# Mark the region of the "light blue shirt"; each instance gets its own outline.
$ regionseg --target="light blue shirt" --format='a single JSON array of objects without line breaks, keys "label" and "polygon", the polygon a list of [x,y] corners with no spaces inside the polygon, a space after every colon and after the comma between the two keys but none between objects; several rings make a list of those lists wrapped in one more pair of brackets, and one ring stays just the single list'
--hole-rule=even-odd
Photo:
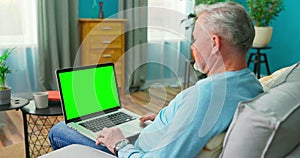
[{"label": "light blue shirt", "polygon": [[244,100],[248,100],[256,96],[263,91],[262,86],[251,71],[247,68],[242,70],[228,72],[212,75],[210,77],[200,80],[193,86],[179,93],[169,104],[169,105],[161,110],[152,124],[148,125],[140,134],[134,145],[130,144],[121,149],[118,154],[121,157],[195,157],[202,149],[212,137],[217,135],[227,129],[232,119],[239,102]]}]

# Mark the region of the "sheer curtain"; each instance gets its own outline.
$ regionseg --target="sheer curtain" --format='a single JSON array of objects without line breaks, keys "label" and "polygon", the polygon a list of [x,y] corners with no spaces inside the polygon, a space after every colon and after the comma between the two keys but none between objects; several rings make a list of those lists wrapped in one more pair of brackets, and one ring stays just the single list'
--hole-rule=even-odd
[{"label": "sheer curtain", "polygon": [[148,50],[148,59],[150,63],[148,66],[147,79],[146,86],[159,82],[165,86],[179,86],[183,83],[185,75],[185,70],[186,62],[191,58],[190,51],[191,35],[192,29],[187,29],[193,22],[189,20],[185,20],[190,13],[193,13],[194,5],[194,0],[172,0],[172,3],[168,0],[150,0],[148,6],[148,41],[149,45]]},{"label": "sheer curtain", "polygon": [[[4,49],[11,48],[15,48],[15,51],[11,54],[7,60],[7,63],[11,70],[11,74],[7,75],[6,85],[12,88],[12,95],[15,96],[27,98],[31,98],[33,92],[40,89],[39,81],[37,72],[37,47],[36,6],[36,0],[0,0],[0,17],[1,21],[0,28],[0,54],[3,54]],[[0,130],[5,124],[5,117],[4,112],[0,112]]]},{"label": "sheer curtain", "polygon": [[17,96],[21,97],[30,98],[32,93],[40,90],[40,86],[38,77],[37,46],[37,15],[36,0],[0,0],[0,17],[1,21],[0,28],[0,48],[2,53],[4,49],[9,48],[15,48],[15,50],[9,57],[7,61],[9,66],[12,71],[7,77],[7,85],[12,87],[12,92],[13,96]]}]

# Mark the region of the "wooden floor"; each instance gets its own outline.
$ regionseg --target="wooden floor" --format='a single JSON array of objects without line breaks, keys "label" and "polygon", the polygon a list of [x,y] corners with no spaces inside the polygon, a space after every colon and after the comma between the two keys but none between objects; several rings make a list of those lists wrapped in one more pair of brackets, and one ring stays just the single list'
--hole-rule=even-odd
[{"label": "wooden floor", "polygon": [[[129,95],[121,96],[121,99],[123,107],[132,111],[140,115],[144,115],[150,112],[157,113],[162,108],[168,104],[182,89],[178,88],[164,87],[166,88],[152,88],[145,90],[136,92]],[[23,122],[22,115],[20,111],[11,110],[5,112],[5,125],[0,132],[0,148],[6,146],[19,143],[24,141],[23,126]],[[0,120],[2,122],[4,121]]]}]

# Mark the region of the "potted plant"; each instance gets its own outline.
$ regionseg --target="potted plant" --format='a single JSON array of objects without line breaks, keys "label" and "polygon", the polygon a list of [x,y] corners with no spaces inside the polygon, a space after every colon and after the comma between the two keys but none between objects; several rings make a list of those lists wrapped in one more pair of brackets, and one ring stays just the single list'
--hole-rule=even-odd
[{"label": "potted plant", "polygon": [[284,7],[283,0],[246,0],[249,15],[252,19],[254,21],[255,29],[255,37],[253,43],[253,47],[266,47],[269,43],[271,39],[272,35],[273,29],[270,25],[272,21],[276,19],[280,12],[284,10]]},{"label": "potted plant", "polygon": [[6,61],[8,57],[14,50],[14,48],[10,49],[10,48],[6,49],[5,49],[3,53],[0,57],[0,105],[6,105],[10,103],[11,95],[11,88],[5,86],[6,79],[6,75],[10,73],[11,72],[9,68],[6,63]]}]

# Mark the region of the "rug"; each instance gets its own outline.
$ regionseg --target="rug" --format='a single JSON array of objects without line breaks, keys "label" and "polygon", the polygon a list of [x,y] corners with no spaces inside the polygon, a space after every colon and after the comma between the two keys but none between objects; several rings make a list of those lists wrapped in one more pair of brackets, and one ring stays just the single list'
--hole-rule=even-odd
[{"label": "rug", "polygon": [[25,158],[25,147],[24,142],[19,142],[19,143],[3,147],[0,147],[0,158]]}]

